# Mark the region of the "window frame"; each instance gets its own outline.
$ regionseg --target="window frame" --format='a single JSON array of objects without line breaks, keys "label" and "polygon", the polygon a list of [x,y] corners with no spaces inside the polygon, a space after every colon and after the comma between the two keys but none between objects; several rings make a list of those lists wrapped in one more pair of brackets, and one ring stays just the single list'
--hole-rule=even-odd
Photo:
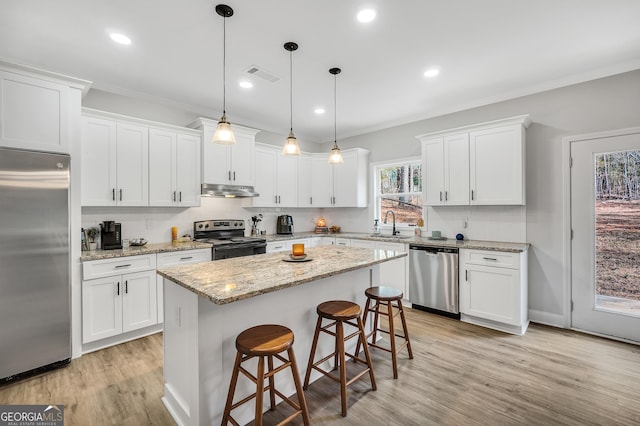
[{"label": "window frame", "polygon": [[[372,190],[372,216],[371,225],[374,219],[379,219],[380,230],[391,230],[393,225],[390,221],[387,225],[383,223],[384,219],[380,210],[381,195],[379,191],[380,186],[379,177],[379,168],[396,167],[411,164],[420,164],[423,169],[424,165],[421,156],[417,156],[376,162],[371,164],[371,169],[373,177],[372,181],[373,185]],[[398,195],[408,194],[409,195],[418,195],[423,202],[422,211],[422,215],[423,221],[425,216],[424,195],[424,182],[422,182],[422,190],[418,193],[414,192],[402,193],[398,193]],[[406,231],[415,229],[415,224],[403,223],[396,223],[396,230]]]}]

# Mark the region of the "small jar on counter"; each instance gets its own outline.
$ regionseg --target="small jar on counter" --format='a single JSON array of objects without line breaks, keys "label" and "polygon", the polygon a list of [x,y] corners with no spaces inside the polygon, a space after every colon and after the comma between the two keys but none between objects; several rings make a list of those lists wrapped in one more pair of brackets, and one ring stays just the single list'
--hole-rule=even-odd
[{"label": "small jar on counter", "polygon": [[171,228],[171,240],[172,242],[176,242],[178,238],[178,228],[174,226],[174,227]]}]

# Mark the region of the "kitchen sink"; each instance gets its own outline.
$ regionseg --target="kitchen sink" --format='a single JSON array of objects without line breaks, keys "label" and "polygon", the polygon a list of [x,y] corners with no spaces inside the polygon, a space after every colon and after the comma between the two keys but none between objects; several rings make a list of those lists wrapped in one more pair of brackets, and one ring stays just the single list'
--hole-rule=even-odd
[{"label": "kitchen sink", "polygon": [[411,238],[411,236],[407,236],[397,235],[394,236],[390,235],[370,234],[369,237],[373,238],[386,239],[398,239],[398,240],[402,239],[406,239]]}]

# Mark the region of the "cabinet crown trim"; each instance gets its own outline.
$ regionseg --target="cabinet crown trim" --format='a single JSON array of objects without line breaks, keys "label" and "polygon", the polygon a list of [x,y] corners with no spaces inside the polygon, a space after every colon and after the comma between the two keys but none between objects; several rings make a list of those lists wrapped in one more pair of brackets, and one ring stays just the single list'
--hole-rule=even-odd
[{"label": "cabinet crown trim", "polygon": [[83,117],[99,118],[112,120],[122,122],[137,124],[154,129],[158,129],[171,131],[200,137],[202,132],[190,128],[143,119],[95,109],[83,107],[82,112]]},{"label": "cabinet crown trim", "polygon": [[511,125],[520,124],[526,129],[532,122],[529,115],[527,114],[497,120],[454,128],[428,133],[414,136],[419,140],[423,141],[442,136],[450,135],[458,133],[470,132],[474,131],[483,130]]},{"label": "cabinet crown trim", "polygon": [[21,75],[25,75],[29,77],[42,79],[45,78],[50,81],[71,87],[82,91],[83,96],[88,92],[92,84],[91,81],[82,79],[37,68],[5,60],[0,57],[0,70],[13,73],[19,72]]},{"label": "cabinet crown trim", "polygon": [[[202,130],[206,127],[216,127],[219,121],[206,118],[200,117],[195,120],[187,125],[187,127],[195,129]],[[246,134],[250,136],[254,136],[262,130],[258,129],[252,128],[234,124],[232,124],[232,128],[234,132],[238,132]]]}]

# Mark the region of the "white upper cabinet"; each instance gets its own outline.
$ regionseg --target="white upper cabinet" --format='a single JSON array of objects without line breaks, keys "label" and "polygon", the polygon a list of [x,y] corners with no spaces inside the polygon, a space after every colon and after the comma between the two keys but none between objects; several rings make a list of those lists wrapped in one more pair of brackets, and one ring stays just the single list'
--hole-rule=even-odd
[{"label": "white upper cabinet", "polygon": [[82,146],[82,206],[148,206],[148,128],[140,125],[118,122],[91,116],[83,116]]},{"label": "white upper cabinet", "polygon": [[418,136],[422,144],[424,194],[425,204],[429,206],[462,205],[525,205],[525,130],[530,122],[527,115]]},{"label": "white upper cabinet", "polygon": [[312,154],[311,166],[312,174],[311,193],[312,207],[320,208],[333,206],[333,166],[327,162],[328,154]]},{"label": "white upper cabinet", "polygon": [[327,162],[328,154],[312,154],[312,178],[311,191],[313,203],[311,207],[367,207],[367,180],[369,151],[357,148],[342,151],[344,163],[333,165]]},{"label": "white upper cabinet", "polygon": [[185,134],[161,129],[151,128],[149,132],[149,206],[173,206],[184,207],[200,205],[200,137],[194,134]]},{"label": "white upper cabinet", "polygon": [[468,133],[463,133],[430,139],[422,140],[422,146],[424,170],[424,195],[427,205],[433,206],[448,205],[469,205],[469,154]]},{"label": "white upper cabinet", "polygon": [[231,125],[236,139],[236,144],[227,146],[213,143],[212,140],[218,121],[200,118],[188,126],[202,131],[203,138],[202,145],[202,183],[211,184],[229,184],[247,186],[254,186],[254,159],[255,137],[259,130],[235,125]]},{"label": "white upper cabinet", "polygon": [[116,181],[116,121],[86,116],[83,118],[82,137],[82,167],[81,198],[83,206],[101,206],[116,205],[115,197]]},{"label": "white upper cabinet", "polygon": [[524,153],[525,135],[525,129],[520,123],[508,126],[470,132],[470,172],[471,204],[478,205],[525,205],[525,157]]},{"label": "white upper cabinet", "polygon": [[298,159],[298,207],[314,207],[312,189],[312,159],[311,155],[302,153]]},{"label": "white upper cabinet", "polygon": [[144,126],[124,123],[117,123],[116,150],[116,178],[117,176],[116,201],[117,205],[124,206],[148,206],[148,128]]},{"label": "white upper cabinet", "polygon": [[282,156],[280,148],[260,144],[255,147],[255,160],[256,164],[255,173],[255,191],[261,195],[253,198],[253,207],[298,207],[298,156]]},{"label": "white upper cabinet", "polygon": [[27,67],[0,61],[0,146],[60,153],[70,153],[73,131],[80,117],[80,108],[81,92],[90,82],[71,79],[67,80],[58,75],[31,69]]},{"label": "white upper cabinet", "polygon": [[82,172],[81,189],[83,206],[198,206],[200,201],[200,139],[199,132],[192,130],[85,108],[82,120]]}]

